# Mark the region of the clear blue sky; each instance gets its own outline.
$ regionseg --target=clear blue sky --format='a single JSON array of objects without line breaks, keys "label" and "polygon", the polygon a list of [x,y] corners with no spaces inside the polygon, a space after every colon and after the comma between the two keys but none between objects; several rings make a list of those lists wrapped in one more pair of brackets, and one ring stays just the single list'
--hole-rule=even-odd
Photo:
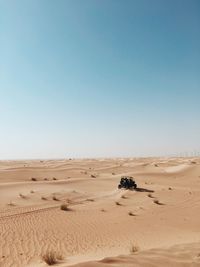
[{"label": "clear blue sky", "polygon": [[200,0],[194,0],[65,0],[12,0],[0,0],[0,159],[82,157],[137,156],[164,155],[187,151],[200,150]]}]

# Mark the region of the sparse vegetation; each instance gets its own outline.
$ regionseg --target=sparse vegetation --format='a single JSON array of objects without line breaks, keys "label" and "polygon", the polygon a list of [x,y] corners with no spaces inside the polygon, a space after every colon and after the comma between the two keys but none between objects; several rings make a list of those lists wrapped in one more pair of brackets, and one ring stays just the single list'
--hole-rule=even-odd
[{"label": "sparse vegetation", "polygon": [[132,253],[135,253],[139,251],[140,250],[138,246],[136,245],[132,245],[130,249],[131,254]]},{"label": "sparse vegetation", "polygon": [[137,215],[132,212],[130,210],[128,214],[130,216],[135,216]]},{"label": "sparse vegetation", "polygon": [[119,201],[116,201],[115,204],[119,206],[123,206],[122,205]]},{"label": "sparse vegetation", "polygon": [[24,199],[28,199],[26,198],[28,197],[20,193],[19,196]]},{"label": "sparse vegetation", "polygon": [[54,196],[51,198],[55,201],[61,201],[55,196]]},{"label": "sparse vegetation", "polygon": [[37,181],[37,178],[33,177],[30,179],[33,181]]},{"label": "sparse vegetation", "polygon": [[91,174],[91,178],[96,178],[96,175]]},{"label": "sparse vegetation", "polygon": [[53,177],[53,180],[57,180],[57,178],[55,177]]},{"label": "sparse vegetation", "polygon": [[63,256],[59,253],[55,251],[49,251],[47,252],[45,253],[47,254],[42,255],[42,259],[49,265],[54,265],[58,263],[62,260],[63,260]]},{"label": "sparse vegetation", "polygon": [[41,199],[43,200],[47,200],[47,198],[42,196]]},{"label": "sparse vegetation", "polygon": [[154,198],[154,196],[153,195],[149,193],[147,196],[150,198]]},{"label": "sparse vegetation", "polygon": [[60,207],[61,210],[67,211],[71,211],[71,209],[70,209],[68,204],[62,204]]},{"label": "sparse vegetation", "polygon": [[44,178],[44,180],[49,180],[46,178]]},{"label": "sparse vegetation", "polygon": [[165,205],[165,204],[156,199],[157,200],[152,201],[156,204],[159,205]]},{"label": "sparse vegetation", "polygon": [[14,204],[11,200],[7,205],[10,206],[15,206],[15,202]]},{"label": "sparse vegetation", "polygon": [[125,195],[122,195],[121,198],[125,199],[129,198]]},{"label": "sparse vegetation", "polygon": [[30,191],[31,194],[36,192],[33,190]]}]

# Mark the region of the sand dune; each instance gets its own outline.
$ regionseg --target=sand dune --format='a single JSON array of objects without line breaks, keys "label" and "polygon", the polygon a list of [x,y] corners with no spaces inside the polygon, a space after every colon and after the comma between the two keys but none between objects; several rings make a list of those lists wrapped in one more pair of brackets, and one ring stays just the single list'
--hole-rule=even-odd
[{"label": "sand dune", "polygon": [[[42,256],[49,252],[59,253],[63,259],[58,261],[57,266],[100,266],[199,266],[200,240],[200,158],[145,158],[143,159],[121,159],[77,160],[17,161],[0,161],[0,266],[6,267],[11,266],[21,267],[26,266],[47,266]],[[137,191],[118,190],[117,186],[121,175],[129,175],[134,176],[139,187]],[[139,251],[133,254],[131,252],[133,246],[139,247]],[[66,204],[69,209],[64,211],[60,208],[62,204]]]}]

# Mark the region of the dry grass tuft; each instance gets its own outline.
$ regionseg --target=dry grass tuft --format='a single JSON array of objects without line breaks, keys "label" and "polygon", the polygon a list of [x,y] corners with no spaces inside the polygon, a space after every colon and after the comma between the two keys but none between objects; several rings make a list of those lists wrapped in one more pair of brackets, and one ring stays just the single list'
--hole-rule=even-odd
[{"label": "dry grass tuft", "polygon": [[31,180],[33,181],[37,181],[37,178],[32,177]]},{"label": "dry grass tuft", "polygon": [[91,174],[91,178],[96,178],[96,175]]},{"label": "dry grass tuft", "polygon": [[15,203],[14,203],[11,201],[6,205],[11,206],[16,206]]},{"label": "dry grass tuft", "polygon": [[42,259],[46,262],[47,265],[54,265],[58,263],[63,260],[63,256],[59,253],[55,251],[49,251],[47,252],[45,253],[47,254],[42,255]]},{"label": "dry grass tuft", "polygon": [[60,207],[61,210],[67,211],[71,211],[73,209],[70,209],[68,204],[62,204]]},{"label": "dry grass tuft", "polygon": [[42,196],[41,199],[43,200],[47,200],[47,198]]},{"label": "dry grass tuft", "polygon": [[53,177],[53,180],[57,180],[57,178],[55,177]]},{"label": "dry grass tuft", "polygon": [[61,201],[55,196],[54,196],[51,198],[55,201]]},{"label": "dry grass tuft", "polygon": [[28,197],[20,193],[19,196],[24,199],[28,199],[26,198]]},{"label": "dry grass tuft", "polygon": [[114,203],[118,206],[122,206],[122,204],[118,201],[117,201]]},{"label": "dry grass tuft", "polygon": [[158,205],[166,205],[158,200],[154,200],[153,202]]},{"label": "dry grass tuft", "polygon": [[33,190],[30,191],[31,195],[32,194],[36,192]]},{"label": "dry grass tuft", "polygon": [[149,193],[147,196],[150,198],[154,198],[154,196],[153,195]]},{"label": "dry grass tuft", "polygon": [[130,211],[128,214],[130,216],[137,216],[137,215]]},{"label": "dry grass tuft", "polygon": [[132,245],[130,249],[130,252],[133,253],[139,252],[140,249],[139,248],[137,245]]}]

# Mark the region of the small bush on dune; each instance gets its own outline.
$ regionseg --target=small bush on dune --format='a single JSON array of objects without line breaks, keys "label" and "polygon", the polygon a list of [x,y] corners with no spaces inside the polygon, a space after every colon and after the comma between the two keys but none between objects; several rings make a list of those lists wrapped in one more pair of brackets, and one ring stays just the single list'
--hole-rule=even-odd
[{"label": "small bush on dune", "polygon": [[154,198],[155,197],[151,194],[148,194],[149,199],[150,198]]},{"label": "small bush on dune", "polygon": [[67,211],[71,211],[71,209],[70,209],[68,204],[62,204],[60,207],[61,210]]},{"label": "small bush on dune", "polygon": [[159,200],[154,200],[153,202],[158,205],[165,205],[165,204],[160,202]]},{"label": "small bush on dune", "polygon": [[15,202],[14,204],[11,200],[10,203],[6,204],[9,206],[15,206]]},{"label": "small bush on dune", "polygon": [[138,246],[136,245],[132,245],[130,249],[131,254],[132,253],[135,253],[139,251],[140,250]]},{"label": "small bush on dune", "polygon": [[123,205],[118,201],[116,201],[115,204],[119,206]]},{"label": "small bush on dune", "polygon": [[24,199],[28,199],[26,198],[28,197],[20,193],[19,196]]},{"label": "small bush on dune", "polygon": [[55,196],[54,196],[51,198],[55,201],[61,201]]},{"label": "small bush on dune", "polygon": [[136,214],[134,214],[134,213],[130,211],[128,214],[130,215],[128,216],[136,216]]},{"label": "small bush on dune", "polygon": [[58,263],[62,260],[63,260],[63,256],[59,253],[55,251],[49,251],[47,252],[45,253],[47,254],[42,255],[42,259],[49,265],[54,265]]}]

